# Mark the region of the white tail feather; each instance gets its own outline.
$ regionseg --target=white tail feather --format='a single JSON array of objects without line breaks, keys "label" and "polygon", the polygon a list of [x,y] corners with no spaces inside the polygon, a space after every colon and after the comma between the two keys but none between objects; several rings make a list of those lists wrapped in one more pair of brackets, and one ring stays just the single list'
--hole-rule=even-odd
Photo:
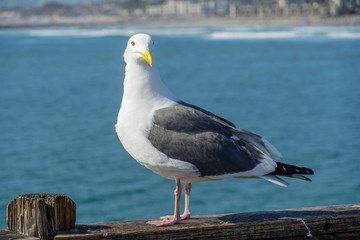
[{"label": "white tail feather", "polygon": [[287,187],[289,184],[289,183],[278,177],[274,175],[265,175],[267,176],[263,176],[259,177],[270,182],[278,185],[283,187]]}]

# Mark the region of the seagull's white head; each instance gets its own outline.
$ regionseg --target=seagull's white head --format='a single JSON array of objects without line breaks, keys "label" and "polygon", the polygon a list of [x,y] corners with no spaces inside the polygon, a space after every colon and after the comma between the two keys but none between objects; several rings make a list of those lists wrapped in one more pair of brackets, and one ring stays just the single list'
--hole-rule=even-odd
[{"label": "seagull's white head", "polygon": [[150,36],[146,34],[138,34],[131,36],[127,44],[127,47],[124,53],[124,59],[126,63],[135,62],[139,64],[147,64],[151,66],[152,66],[153,63],[152,54],[154,46],[154,42]]}]

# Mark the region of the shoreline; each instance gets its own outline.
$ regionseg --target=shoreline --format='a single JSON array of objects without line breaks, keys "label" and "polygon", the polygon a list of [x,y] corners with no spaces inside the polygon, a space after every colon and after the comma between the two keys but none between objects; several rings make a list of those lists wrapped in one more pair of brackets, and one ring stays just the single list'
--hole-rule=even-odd
[{"label": "shoreline", "polygon": [[360,26],[360,15],[346,15],[339,17],[304,16],[282,17],[266,17],[260,18],[256,17],[236,18],[227,18],[221,17],[201,18],[195,17],[183,19],[139,19],[131,18],[121,19],[117,17],[106,16],[102,16],[87,18],[73,18],[69,17],[53,18],[23,18],[10,22],[0,23],[0,29],[36,28],[57,27],[91,27],[132,26],[136,26],[140,25],[144,26],[185,27],[227,26],[249,26],[253,25],[257,26],[317,26],[321,25],[326,26]]}]

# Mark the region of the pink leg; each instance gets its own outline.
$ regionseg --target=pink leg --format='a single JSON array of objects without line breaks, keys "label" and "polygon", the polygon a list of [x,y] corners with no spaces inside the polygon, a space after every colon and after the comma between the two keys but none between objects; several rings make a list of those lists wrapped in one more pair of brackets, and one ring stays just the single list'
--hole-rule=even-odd
[{"label": "pink leg", "polygon": [[179,210],[180,206],[181,190],[181,186],[180,179],[175,179],[176,181],[176,188],[174,192],[175,194],[175,205],[174,216],[171,218],[165,218],[161,220],[157,221],[148,221],[147,224],[151,224],[157,226],[157,227],[174,225],[175,224],[180,222],[180,212]]},{"label": "pink leg", "polygon": [[[191,183],[187,183],[184,185],[185,195],[185,208],[184,212],[180,217],[181,220],[184,220],[190,218],[190,199]],[[164,216],[160,218],[163,219],[169,220],[174,218],[172,217],[174,216],[169,215],[168,216]]]},{"label": "pink leg", "polygon": [[181,220],[184,220],[190,218],[190,195],[191,187],[191,183],[186,183],[184,187],[185,193],[185,208],[184,212],[181,216]]}]

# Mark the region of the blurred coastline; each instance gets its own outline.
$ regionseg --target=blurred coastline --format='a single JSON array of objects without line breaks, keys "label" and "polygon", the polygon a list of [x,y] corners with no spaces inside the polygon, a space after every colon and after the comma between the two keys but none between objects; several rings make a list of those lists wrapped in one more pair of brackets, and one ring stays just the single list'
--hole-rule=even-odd
[{"label": "blurred coastline", "polygon": [[260,0],[254,1],[236,0],[199,0],[195,1],[179,0],[152,1],[138,0],[117,0],[99,1],[93,0],[68,3],[64,0],[51,1],[43,0],[42,4],[32,5],[20,5],[7,4],[5,0],[0,6],[0,28],[46,27],[59,26],[100,26],[141,25],[210,26],[233,25],[291,25],[295,26],[318,25],[360,25],[360,0]]}]

